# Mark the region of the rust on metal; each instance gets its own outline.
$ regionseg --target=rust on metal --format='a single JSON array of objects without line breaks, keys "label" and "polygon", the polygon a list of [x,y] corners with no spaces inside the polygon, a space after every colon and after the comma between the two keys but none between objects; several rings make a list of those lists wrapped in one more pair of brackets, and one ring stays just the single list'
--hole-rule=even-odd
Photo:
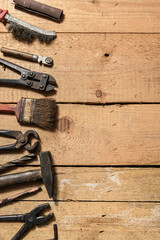
[{"label": "rust on metal", "polygon": [[26,192],[19,193],[15,195],[11,196],[0,201],[0,206],[3,206],[7,204],[8,203],[23,197],[23,198],[31,194],[37,193],[37,192],[41,190],[41,187],[37,187],[32,189],[31,189],[24,191]]},{"label": "rust on metal", "polygon": [[52,19],[56,21],[61,21],[63,16],[63,10],[53,7],[50,6],[33,0],[14,0],[15,6],[19,8],[25,9],[25,10],[33,12],[44,16]]}]

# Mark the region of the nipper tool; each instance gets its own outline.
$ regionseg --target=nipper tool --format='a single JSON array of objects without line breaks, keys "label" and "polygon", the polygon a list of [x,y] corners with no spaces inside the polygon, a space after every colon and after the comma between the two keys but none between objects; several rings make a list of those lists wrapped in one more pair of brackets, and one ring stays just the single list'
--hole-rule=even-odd
[{"label": "nipper tool", "polygon": [[29,130],[24,133],[24,134],[20,131],[1,130],[0,130],[0,136],[2,136],[11,138],[15,138],[16,140],[16,142],[12,144],[1,146],[0,147],[0,151],[11,150],[17,150],[23,147],[27,150],[29,151],[33,151],[37,149],[39,142],[40,141],[36,141],[32,146],[29,142],[30,138],[37,138],[35,139],[39,140],[39,137],[37,132],[32,130]]}]

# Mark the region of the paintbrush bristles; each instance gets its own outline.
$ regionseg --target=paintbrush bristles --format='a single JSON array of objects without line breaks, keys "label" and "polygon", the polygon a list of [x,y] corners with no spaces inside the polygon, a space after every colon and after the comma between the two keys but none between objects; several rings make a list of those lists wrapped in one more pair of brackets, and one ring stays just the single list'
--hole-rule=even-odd
[{"label": "paintbrush bristles", "polygon": [[35,104],[33,120],[35,124],[43,128],[48,129],[53,129],[54,123],[55,123],[56,109],[56,104],[54,100],[50,100],[38,99],[40,100],[36,100]]},{"label": "paintbrush bristles", "polygon": [[43,128],[52,130],[54,126],[56,115],[56,109],[57,111],[56,102],[52,99],[32,99],[22,98],[21,103],[21,108],[18,120],[21,124],[33,124]]}]

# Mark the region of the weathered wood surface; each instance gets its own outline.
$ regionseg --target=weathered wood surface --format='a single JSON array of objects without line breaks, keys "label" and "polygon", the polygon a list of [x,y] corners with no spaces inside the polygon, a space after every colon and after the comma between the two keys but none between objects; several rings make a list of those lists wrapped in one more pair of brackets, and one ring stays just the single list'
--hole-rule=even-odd
[{"label": "weathered wood surface", "polygon": [[[53,57],[55,63],[53,68],[40,67],[37,63],[31,63],[10,58],[6,59],[33,70],[48,73],[54,76],[59,86],[55,95],[51,94],[48,97],[54,97],[58,103],[59,112],[55,132],[50,132],[36,128],[20,126],[17,122],[15,116],[0,115],[0,129],[20,130],[24,132],[29,129],[37,130],[41,139],[41,151],[50,150],[54,159],[55,182],[55,202],[49,199],[44,186],[41,182],[20,185],[0,191],[0,199],[36,186],[42,185],[42,192],[19,201],[0,208],[0,215],[11,214],[20,214],[28,212],[41,203],[49,202],[54,213],[59,228],[59,240],[132,240],[158,240],[160,236],[160,181],[159,168],[147,167],[147,165],[160,165],[160,108],[158,104],[101,105],[95,107],[95,103],[160,103],[159,41],[160,37],[160,0],[115,1],[111,0],[82,0],[59,0],[55,1],[39,0],[44,3],[64,9],[65,19],[61,24],[14,9],[13,1],[0,0],[0,8],[8,9],[12,15],[42,28],[57,31],[57,38],[51,45],[47,46],[36,41],[31,45],[16,41],[0,22],[0,30],[1,34],[0,45],[32,53],[46,55]],[[32,97],[36,98],[47,97],[33,91],[9,88],[0,86],[0,102],[17,102],[22,97]],[[53,221],[43,227],[32,229],[24,239],[53,239]],[[22,225],[21,223],[0,223],[0,240],[7,240],[12,238]],[[23,151],[0,154],[0,165],[28,153]],[[0,78],[17,78],[20,76],[7,69],[3,71],[0,67]],[[9,173],[37,169],[40,160],[30,163],[36,166],[21,167]],[[11,143],[15,140],[0,138],[0,145]],[[120,165],[118,167],[108,167],[114,165]],[[139,167],[145,164],[145,168]],[[125,164],[127,167],[120,167]],[[0,52],[0,57],[4,57]],[[94,105],[85,105],[89,103]]]},{"label": "weathered wood surface", "polygon": [[[48,30],[55,30],[58,32],[124,32],[152,32],[150,33],[160,32],[160,17],[159,19],[160,12],[159,8],[160,4],[160,0],[128,0],[130,1],[120,0],[117,1],[113,0],[85,0],[81,1],[77,0],[70,0],[66,1],[60,0],[56,1],[52,0],[39,0],[40,2],[60,8],[64,10],[65,18],[63,23],[61,24],[54,23],[53,21],[49,20],[20,11],[15,9],[12,1],[0,0],[0,4],[2,9],[8,9],[11,15],[21,19],[35,25]],[[0,32],[6,32],[6,28],[2,26]]]},{"label": "weathered wood surface", "polygon": [[[99,239],[104,240],[108,239],[111,240],[119,240],[123,239],[127,240],[134,239],[138,240],[142,239],[149,240],[155,240],[159,239],[160,229],[160,204],[156,203],[95,203],[79,202],[77,203],[73,202],[71,203],[58,203],[58,205],[52,204],[52,209],[45,213],[54,212],[56,220],[58,224],[59,234],[59,239],[67,240],[74,239],[81,240],[79,239],[95,240]],[[4,214],[24,213],[29,211],[39,204],[44,203],[44,202],[24,202],[20,202],[4,208],[1,208],[1,213]],[[53,239],[53,220],[50,224],[31,230],[24,239]],[[1,228],[4,231],[0,231],[0,240],[8,240],[15,234],[22,225],[22,223],[1,223]]]},{"label": "weathered wood surface", "polygon": [[[112,102],[116,103],[125,102],[160,102],[160,59],[160,35],[156,34],[99,34],[59,34],[54,43],[47,47],[36,42],[32,45],[23,44],[13,39],[10,34],[1,34],[0,45],[32,53],[50,56],[54,59],[54,68],[49,68],[43,67],[36,63],[29,62],[7,57],[5,59],[35,71],[46,72],[54,76],[58,84],[57,94],[50,93],[47,97],[54,97],[59,102],[76,102],[105,103]],[[17,102],[22,97],[43,98],[43,94],[27,89],[8,88],[0,86],[0,102]],[[8,69],[5,71],[0,67],[1,78],[19,79],[20,75]],[[4,58],[1,52],[0,57]],[[109,54],[109,57],[105,56],[105,54]]]},{"label": "weathered wood surface", "polygon": [[[61,200],[66,201],[160,201],[160,178],[159,169],[153,168],[139,168],[141,169],[133,168],[88,168],[59,167],[54,168],[54,188],[54,199],[61,201]],[[41,200],[48,201],[49,198],[44,185],[39,182],[35,183],[33,182],[30,184],[23,184],[18,186],[13,187],[9,187],[5,189],[0,189],[0,198],[1,200],[5,198],[24,191],[29,188],[33,188],[36,186],[41,186],[43,190],[38,194],[27,197],[27,200],[32,200],[37,201]],[[18,168],[14,171],[5,173],[7,174],[16,173],[23,171],[33,170],[40,168],[28,167]]]},{"label": "weathered wood surface", "polygon": [[[160,105],[149,104],[143,105],[126,105],[92,106],[82,105],[60,104],[58,105],[59,111],[57,127],[54,133],[34,127],[33,129],[37,130],[41,139],[41,150],[43,151],[50,150],[54,159],[54,164],[57,165],[149,165],[160,165],[160,159]],[[30,126],[26,127],[20,126],[14,115],[5,115],[1,114],[1,124],[0,128],[25,131],[32,128]],[[0,162],[3,163],[24,154],[23,151],[15,155],[10,154],[6,155],[0,154]],[[0,137],[0,145],[2,145],[13,142],[14,140],[6,138]]]}]

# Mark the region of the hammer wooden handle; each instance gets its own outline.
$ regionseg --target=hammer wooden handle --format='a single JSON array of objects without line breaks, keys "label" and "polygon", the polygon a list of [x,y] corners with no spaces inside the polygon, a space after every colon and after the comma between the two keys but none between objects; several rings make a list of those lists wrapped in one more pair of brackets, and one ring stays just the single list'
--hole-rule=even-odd
[{"label": "hammer wooden handle", "polygon": [[8,175],[0,176],[0,188],[1,188],[14,185],[22,183],[36,181],[40,179],[42,179],[41,172],[41,170],[30,170],[32,171],[28,171],[20,173],[12,174]]}]

